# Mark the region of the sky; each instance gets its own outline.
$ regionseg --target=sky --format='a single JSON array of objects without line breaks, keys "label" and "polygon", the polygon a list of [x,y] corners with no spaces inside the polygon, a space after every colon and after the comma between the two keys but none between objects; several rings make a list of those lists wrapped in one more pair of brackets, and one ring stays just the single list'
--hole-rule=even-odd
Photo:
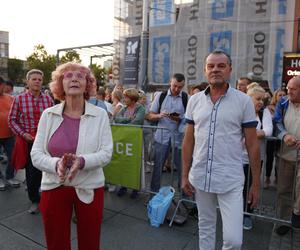
[{"label": "sky", "polygon": [[113,42],[113,26],[114,0],[86,0],[82,1],[70,0],[5,0],[1,1],[0,30],[9,32],[9,54],[10,58],[26,59],[33,51],[35,45],[39,44],[43,44],[49,54],[56,54],[57,49]]}]

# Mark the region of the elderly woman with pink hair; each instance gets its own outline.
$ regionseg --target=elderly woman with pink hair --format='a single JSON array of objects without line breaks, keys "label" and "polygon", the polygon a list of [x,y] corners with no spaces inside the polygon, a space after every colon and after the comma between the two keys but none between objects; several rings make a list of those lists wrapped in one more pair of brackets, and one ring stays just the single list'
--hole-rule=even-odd
[{"label": "elderly woman with pink hair", "polygon": [[113,144],[109,121],[106,111],[87,102],[95,79],[91,72],[87,67],[74,63],[67,63],[57,67],[53,73],[50,88],[55,98],[60,99],[62,103],[45,110],[40,120],[35,141],[32,148],[31,155],[34,166],[43,172],[41,188],[42,192],[40,206],[42,214],[48,250],[71,249],[70,227],[73,208],[75,209],[77,220],[78,249],[100,249],[100,235],[103,209],[104,191],[104,176],[102,168],[109,163],[112,154]]}]

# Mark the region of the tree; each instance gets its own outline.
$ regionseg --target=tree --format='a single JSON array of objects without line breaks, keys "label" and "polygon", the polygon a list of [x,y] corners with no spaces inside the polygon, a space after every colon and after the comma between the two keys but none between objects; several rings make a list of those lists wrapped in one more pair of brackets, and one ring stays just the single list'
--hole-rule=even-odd
[{"label": "tree", "polygon": [[107,81],[108,77],[108,70],[105,70],[107,69],[101,67],[101,66],[96,64],[92,64],[91,67],[91,69],[97,81],[98,86],[101,85],[99,86],[104,86],[106,81]]},{"label": "tree", "polygon": [[14,59],[10,58],[9,60],[8,58],[8,77],[12,82],[16,83],[20,83],[24,82],[24,73],[25,75],[24,65],[23,61],[15,58]]},{"label": "tree", "polygon": [[68,62],[82,63],[81,62],[80,55],[74,50],[69,50],[71,51],[67,51],[65,55],[61,57],[60,62],[62,64]]},{"label": "tree", "polygon": [[52,71],[54,71],[56,67],[56,59],[55,55],[49,55],[44,46],[45,45],[39,44],[34,47],[34,52],[28,57],[27,58],[28,68],[31,69],[38,69],[44,72],[44,84],[48,84],[49,83],[51,79],[51,75]]}]

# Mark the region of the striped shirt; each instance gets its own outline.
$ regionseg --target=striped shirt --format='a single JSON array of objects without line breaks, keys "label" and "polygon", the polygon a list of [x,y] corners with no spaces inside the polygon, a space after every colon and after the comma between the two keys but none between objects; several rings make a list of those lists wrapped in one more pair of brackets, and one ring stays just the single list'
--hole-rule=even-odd
[{"label": "striped shirt", "polygon": [[42,113],[45,109],[54,105],[53,101],[50,96],[41,93],[37,98],[28,91],[28,92],[17,95],[14,100],[9,114],[8,120],[9,126],[14,133],[15,134],[23,137],[25,133],[35,133],[37,130],[39,120]]}]

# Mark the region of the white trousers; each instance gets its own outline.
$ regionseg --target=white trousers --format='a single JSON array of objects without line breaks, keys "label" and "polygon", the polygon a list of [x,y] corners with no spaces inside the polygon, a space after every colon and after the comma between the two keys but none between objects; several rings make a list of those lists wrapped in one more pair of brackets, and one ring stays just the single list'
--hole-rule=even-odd
[{"label": "white trousers", "polygon": [[222,218],[223,230],[223,250],[237,250],[241,249],[243,236],[243,194],[242,196],[243,187],[242,186],[223,194],[210,193],[201,191],[197,189],[195,195],[198,211],[199,220],[198,224],[199,228],[199,249],[204,250],[211,250],[215,249],[216,222],[217,218],[217,214],[216,207],[218,202]]}]

